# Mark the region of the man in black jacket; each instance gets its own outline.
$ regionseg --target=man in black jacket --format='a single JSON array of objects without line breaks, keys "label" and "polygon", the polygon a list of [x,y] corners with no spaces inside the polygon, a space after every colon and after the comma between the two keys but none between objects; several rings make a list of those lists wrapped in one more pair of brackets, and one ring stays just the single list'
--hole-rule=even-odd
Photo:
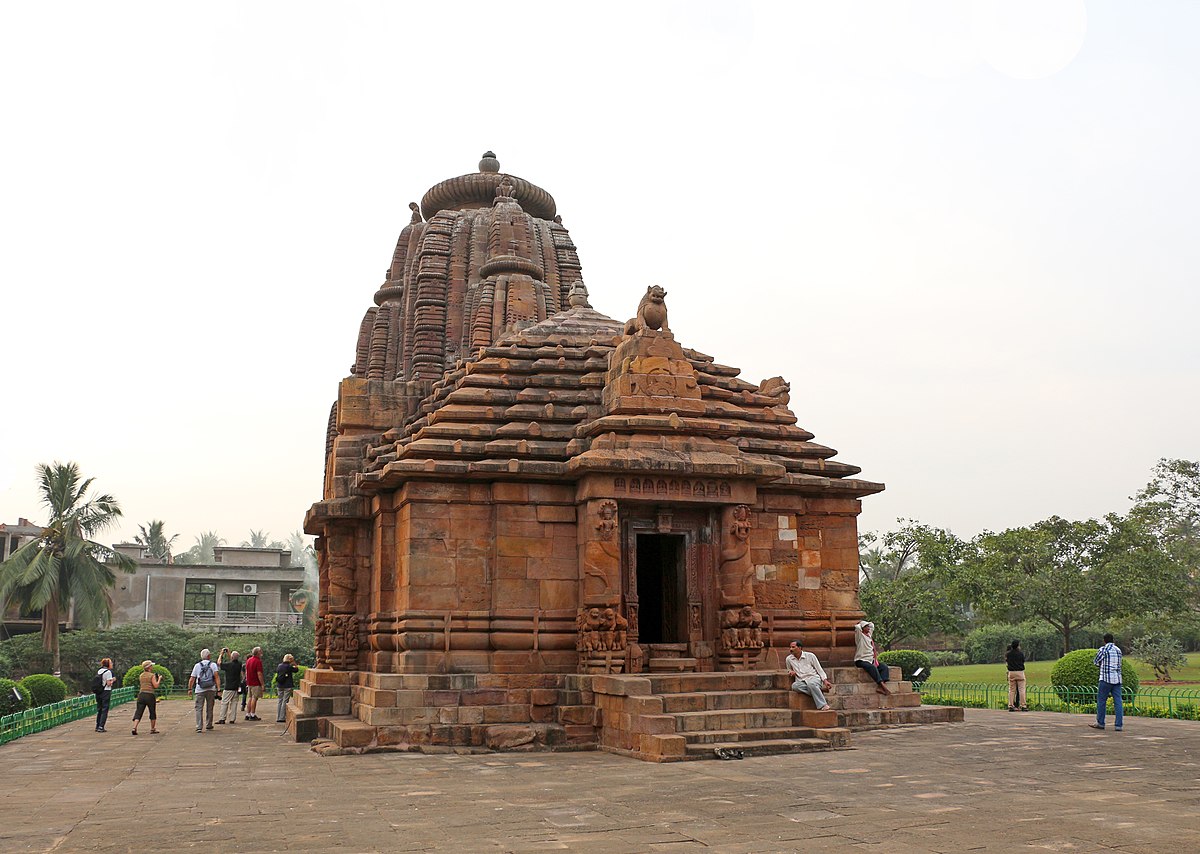
[{"label": "man in black jacket", "polygon": [[[236,717],[238,706],[238,690],[242,680],[243,666],[239,652],[224,648],[218,656],[218,664],[222,673],[221,714],[216,724],[225,724],[228,718],[229,723],[236,723]],[[228,655],[228,661],[224,660]]]},{"label": "man in black jacket", "polygon": [[1024,653],[1020,649],[1020,640],[1013,640],[1010,647],[1006,652],[1006,662],[1008,673],[1009,690],[1008,695],[1008,711],[1028,711]]}]

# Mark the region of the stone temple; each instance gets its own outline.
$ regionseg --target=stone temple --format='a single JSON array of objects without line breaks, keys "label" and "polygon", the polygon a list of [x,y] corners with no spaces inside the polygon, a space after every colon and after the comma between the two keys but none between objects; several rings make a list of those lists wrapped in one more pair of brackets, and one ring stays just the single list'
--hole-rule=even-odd
[{"label": "stone temple", "polygon": [[[299,739],[326,738],[325,749],[607,749],[657,761],[711,756],[722,745],[766,753],[845,745],[853,727],[945,718],[953,711],[924,708],[907,683],[893,682],[894,696],[882,698],[851,664],[859,609],[857,531],[860,498],[882,490],[798,425],[782,377],[747,383],[736,370],[678,341],[669,324],[665,290],[652,285],[624,323],[591,308],[576,248],[548,191],[504,172],[489,151],[475,172],[446,180],[427,191],[400,234],[386,275],[360,325],[351,372],[340,384],[328,424],[324,496],[305,517],[320,556],[316,667],[307,673],[288,711],[289,729]],[[789,692],[782,660],[796,637],[820,657],[834,681],[833,711],[817,712],[807,696]]]}]

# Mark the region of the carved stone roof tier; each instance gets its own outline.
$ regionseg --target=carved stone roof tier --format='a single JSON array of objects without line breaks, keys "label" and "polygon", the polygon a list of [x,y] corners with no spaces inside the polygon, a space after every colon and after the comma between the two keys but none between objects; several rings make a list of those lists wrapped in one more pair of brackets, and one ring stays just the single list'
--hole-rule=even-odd
[{"label": "carved stone roof tier", "polygon": [[555,212],[555,203],[550,194],[524,179],[499,173],[499,163],[489,151],[481,162],[479,172],[441,182],[427,192],[420,207],[411,202],[411,221],[401,232],[386,276],[360,326],[351,376],[372,380],[394,381],[409,384],[409,398],[420,399],[439,378],[465,354],[494,343],[507,331],[544,320],[567,307],[571,288],[583,280],[575,245]]},{"label": "carved stone roof tier", "polygon": [[587,306],[585,293],[570,309],[505,336],[445,374],[414,413],[367,450],[357,484],[364,492],[392,488],[409,479],[455,477],[477,479],[501,475],[534,478],[573,479],[590,472],[649,472],[684,475],[741,477],[808,490],[832,490],[856,496],[878,492],[882,485],[851,479],[859,468],[831,460],[836,451],[811,441],[814,436],[796,425],[796,417],[788,408],[788,385],[777,377],[756,385],[738,379],[738,369],[717,364],[712,357],[679,346],[669,331],[629,328]]}]

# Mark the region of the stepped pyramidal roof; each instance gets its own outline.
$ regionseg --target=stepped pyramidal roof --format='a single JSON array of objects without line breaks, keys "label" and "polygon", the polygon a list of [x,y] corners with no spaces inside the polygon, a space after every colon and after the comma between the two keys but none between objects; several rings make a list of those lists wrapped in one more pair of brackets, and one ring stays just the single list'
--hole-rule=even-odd
[{"label": "stepped pyramidal roof", "polygon": [[860,469],[832,459],[836,451],[816,443],[788,408],[790,387],[780,376],[755,384],[740,379],[738,370],[676,343],[668,329],[647,344],[656,355],[613,361],[631,327],[591,308],[578,254],[549,193],[526,180],[500,173],[498,160],[488,151],[476,173],[441,182],[427,192],[400,235],[387,275],[362,323],[351,377],[371,381],[366,396],[373,413],[332,412],[327,451],[331,453],[341,417],[342,433],[370,428],[378,433],[353,442],[353,461],[341,454],[340,485],[328,498],[370,493],[419,478],[518,476],[559,479],[586,472],[639,468],[676,476],[737,475],[767,482],[860,496],[881,490],[881,485],[852,478]]}]

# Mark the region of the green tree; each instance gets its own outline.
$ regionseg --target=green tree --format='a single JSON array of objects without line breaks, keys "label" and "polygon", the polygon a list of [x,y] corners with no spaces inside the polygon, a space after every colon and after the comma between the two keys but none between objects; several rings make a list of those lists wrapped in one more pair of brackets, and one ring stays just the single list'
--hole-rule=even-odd
[{"label": "green tree", "polygon": [[1192,610],[1200,613],[1200,461],[1162,458],[1155,465],[1150,482],[1133,497],[1134,505],[1129,516],[1148,530],[1178,565],[1178,570],[1189,583],[1189,604]]},{"label": "green tree", "polygon": [[935,631],[958,632],[961,627],[961,610],[939,573],[940,569],[963,548],[961,542],[949,532],[910,520],[900,520],[902,527],[879,538],[872,533],[860,537],[860,602],[864,611],[875,624],[875,640],[885,650],[905,641],[924,637]]},{"label": "green tree", "polygon": [[1176,640],[1168,636],[1144,636],[1135,640],[1129,653],[1131,657],[1140,659],[1152,667],[1157,678],[1165,683],[1171,681],[1170,672],[1171,667],[1179,668],[1186,665],[1186,658],[1181,644]]},{"label": "green tree", "polygon": [[1101,619],[1158,611],[1172,612],[1183,605],[1186,587],[1175,563],[1153,536],[1138,520],[1110,514],[1103,520],[1069,521],[1056,516],[1035,524],[998,533],[984,532],[972,542],[970,551],[947,568],[960,595],[990,619],[1000,621],[1043,620],[1060,634],[1064,654],[1072,648],[1072,635],[1082,627]]},{"label": "green tree", "polygon": [[135,572],[136,562],[89,538],[114,525],[123,513],[116,499],[108,494],[86,498],[94,479],[83,480],[77,463],[56,463],[37,467],[42,500],[49,512],[49,522],[39,537],[22,546],[0,568],[0,602],[16,601],[29,610],[41,610],[43,647],[53,654],[53,673],[60,674],[59,622],[73,608],[80,625],[90,627],[108,624],[111,611],[110,589],[116,584],[116,571]]},{"label": "green tree", "polygon": [[145,526],[139,525],[140,534],[135,536],[135,542],[147,547],[147,552],[161,563],[166,564],[171,563],[173,542],[178,538],[178,533],[167,537],[165,533],[165,523],[160,520],[151,520]]},{"label": "green tree", "polygon": [[195,544],[176,559],[176,563],[183,564],[201,564],[206,565],[215,563],[215,548],[227,542],[214,531],[207,531],[195,537]]}]

